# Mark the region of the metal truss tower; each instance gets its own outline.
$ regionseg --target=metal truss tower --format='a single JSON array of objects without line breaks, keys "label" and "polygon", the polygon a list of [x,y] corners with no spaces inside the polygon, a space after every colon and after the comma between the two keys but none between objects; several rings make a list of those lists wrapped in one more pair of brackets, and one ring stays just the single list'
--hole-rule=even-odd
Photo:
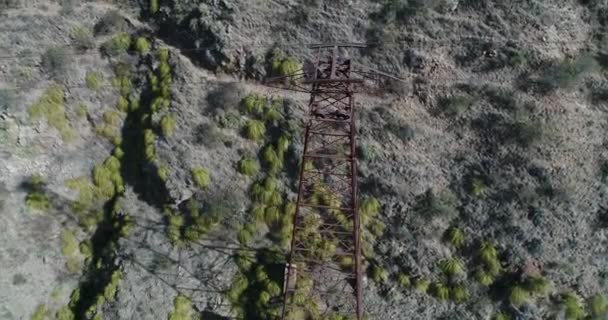
[{"label": "metal truss tower", "polygon": [[296,74],[271,79],[266,82],[269,86],[310,93],[304,137],[304,145],[300,170],[297,206],[293,223],[293,235],[285,273],[282,319],[329,318],[339,315],[347,319],[363,319],[363,299],[360,219],[358,209],[355,103],[356,86],[364,82],[364,77],[379,74],[355,70],[355,62],[339,54],[349,48],[366,47],[360,44],[322,44],[309,47],[316,51],[312,61]]}]

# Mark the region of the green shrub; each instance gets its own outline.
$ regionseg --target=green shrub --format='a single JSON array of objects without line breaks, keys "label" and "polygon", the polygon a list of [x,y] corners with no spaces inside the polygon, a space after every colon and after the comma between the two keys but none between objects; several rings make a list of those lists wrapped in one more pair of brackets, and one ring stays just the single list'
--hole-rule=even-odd
[{"label": "green shrub", "polygon": [[499,312],[491,319],[496,320],[511,320],[511,317],[507,314],[503,312]]},{"label": "green shrub", "polygon": [[272,145],[269,145],[264,149],[263,154],[263,159],[271,173],[276,173],[280,171],[283,167],[283,160],[277,153]]},{"label": "green shrub", "polygon": [[402,287],[404,287],[405,288],[410,286],[411,285],[411,281],[409,275],[405,273],[400,273],[397,277],[398,284]]},{"label": "green shrub", "polygon": [[384,268],[380,266],[376,265],[371,268],[371,278],[374,282],[379,283],[384,283],[388,280],[389,274],[389,272]]},{"label": "green shrub", "polygon": [[129,101],[125,98],[123,96],[119,96],[117,102],[116,108],[120,111],[126,113],[129,111]]},{"label": "green shrub", "polygon": [[362,199],[359,206],[360,220],[361,225],[364,226],[368,225],[372,218],[378,215],[381,207],[380,202],[376,198],[372,197],[367,197]]},{"label": "green shrub", "polygon": [[41,58],[41,64],[44,69],[54,78],[63,77],[67,71],[68,65],[68,53],[66,49],[62,47],[55,47],[47,49]]},{"label": "green shrub", "polygon": [[161,131],[162,131],[164,136],[167,137],[173,134],[174,131],[176,126],[176,122],[175,118],[171,115],[167,115],[163,116],[160,122],[161,127]]},{"label": "green shrub", "polygon": [[606,302],[605,298],[601,295],[594,295],[589,301],[589,309],[592,317],[599,319],[606,316],[608,313],[608,305]]},{"label": "green shrub", "polygon": [[69,273],[73,274],[77,274],[81,272],[82,266],[82,260],[75,256],[71,256],[67,258],[65,265],[65,266]]},{"label": "green shrub", "polygon": [[450,289],[447,285],[440,283],[435,283],[433,287],[433,292],[438,299],[443,300],[447,300],[450,296]]},{"label": "green shrub", "polygon": [[110,282],[108,283],[104,289],[103,295],[106,301],[113,302],[118,288],[120,284],[121,278],[121,272],[119,271],[114,271],[111,276]]},{"label": "green shrub", "polygon": [[147,145],[153,145],[155,140],[155,136],[152,130],[150,129],[145,129],[144,132],[144,144]]},{"label": "green shrub", "polygon": [[65,181],[66,187],[79,193],[78,199],[72,204],[72,209],[77,212],[82,212],[87,210],[91,205],[93,201],[94,197],[94,193],[93,186],[89,182],[87,178],[83,177],[79,177],[77,178],[69,179]]},{"label": "green shrub", "polygon": [[256,160],[252,158],[247,157],[243,157],[239,162],[238,165],[238,169],[239,173],[249,176],[253,176],[257,174],[259,170],[259,166]]},{"label": "green shrub", "polygon": [[281,110],[281,105],[276,105],[274,100],[273,103],[269,108],[268,107],[264,113],[263,118],[266,122],[274,123],[275,124],[279,121],[283,119],[283,116]]},{"label": "green shrub", "polygon": [[73,255],[79,248],[79,244],[73,232],[67,229],[61,232],[61,241],[62,251],[63,255],[67,257]]},{"label": "green shrub", "polygon": [[120,94],[125,97],[129,95],[131,91],[132,87],[132,82],[130,76],[126,75],[122,76],[119,76],[113,79],[112,80],[112,86],[117,89],[119,89]]},{"label": "green shrub", "polygon": [[88,28],[84,27],[75,27],[72,32],[72,36],[73,44],[77,50],[87,50],[95,48],[95,41],[94,43],[92,32]]},{"label": "green shrub", "polygon": [[526,280],[525,284],[525,288],[529,293],[534,294],[541,296],[542,296],[546,295],[551,288],[551,282],[545,278],[539,276],[537,277],[532,277]]},{"label": "green shrub", "polygon": [[158,174],[159,178],[163,181],[166,181],[168,177],[169,173],[169,168],[166,166],[162,166],[158,167]]},{"label": "green shrub", "polygon": [[161,0],[150,0],[150,12],[153,14],[157,13],[159,9],[159,1]]},{"label": "green shrub", "polygon": [[33,314],[31,318],[31,320],[44,320],[48,318],[50,314],[49,310],[48,310],[44,304],[40,304],[42,305],[38,305]]},{"label": "green shrub", "polygon": [[64,306],[60,308],[56,314],[56,320],[74,320],[75,318],[74,314],[68,306]]},{"label": "green shrub", "polygon": [[85,240],[80,243],[79,248],[80,253],[86,258],[88,258],[92,257],[93,252],[91,240]]},{"label": "green shrub", "polygon": [[456,248],[460,248],[461,247],[465,244],[465,237],[464,232],[460,229],[455,227],[451,227],[453,228],[448,229],[445,236],[445,239]]},{"label": "green shrub", "polygon": [[245,112],[249,114],[258,116],[263,114],[265,106],[266,106],[267,102],[265,97],[261,95],[257,94],[250,94],[244,98],[241,103],[242,107]]},{"label": "green shrub", "polygon": [[526,290],[519,286],[514,286],[510,291],[509,297],[509,301],[513,306],[518,307],[519,307],[528,302],[529,298],[529,294]]},{"label": "green shrub", "polygon": [[140,107],[140,100],[132,96],[129,100],[129,110],[133,112],[138,110]]},{"label": "green shrub", "polygon": [[90,90],[98,91],[101,86],[102,78],[102,77],[101,73],[93,71],[88,71],[86,75],[85,80],[87,88],[92,89]]},{"label": "green shrub", "polygon": [[169,225],[167,231],[167,233],[168,237],[173,244],[178,244],[181,240],[181,228],[184,224],[184,220],[182,216],[174,214],[169,214],[168,219]]},{"label": "green shrub", "polygon": [[[135,43],[135,47],[138,52],[140,55],[144,55],[148,53],[151,49],[151,45],[149,41],[146,38],[142,37],[138,37]],[[155,1],[153,0],[150,2]]]},{"label": "green shrub", "polygon": [[121,115],[118,112],[114,111],[105,111],[103,115],[103,119],[105,123],[114,127],[119,126],[122,121]]},{"label": "green shrub", "polygon": [[[348,270],[353,267],[354,263],[354,260],[352,256],[342,256],[338,262],[340,266],[343,270]],[[409,281],[409,278],[408,279]]]},{"label": "green shrub", "polygon": [[443,260],[440,264],[440,267],[443,273],[447,275],[448,276],[452,276],[462,274],[464,273],[464,266],[463,262],[456,258],[451,258]]},{"label": "green shrub", "polygon": [[111,39],[102,44],[102,51],[105,55],[110,56],[114,56],[128,52],[127,51],[131,45],[131,36],[127,33],[123,32],[118,34]]},{"label": "green shrub", "polygon": [[453,300],[458,303],[462,303],[467,301],[470,297],[469,291],[468,290],[465,286],[461,284],[454,287],[450,290],[451,298]]},{"label": "green shrub", "polygon": [[290,142],[289,138],[285,135],[281,135],[277,141],[277,151],[279,154],[283,154],[288,150]]},{"label": "green shrub", "polygon": [[298,60],[293,57],[286,57],[284,53],[279,49],[275,49],[272,54],[272,58],[271,62],[272,66],[272,70],[277,74],[281,76],[286,76],[294,74],[302,69],[302,65]]},{"label": "green shrub", "polygon": [[115,146],[117,146],[121,144],[121,138],[120,133],[119,133],[117,128],[103,124],[99,125],[95,128],[97,134],[107,139],[112,142]]},{"label": "green shrub", "polygon": [[580,297],[576,293],[571,292],[564,295],[563,300],[563,304],[564,306],[566,319],[571,320],[579,320],[585,318],[585,311]]},{"label": "green shrub", "polygon": [[494,281],[495,280],[493,275],[490,273],[482,269],[483,270],[478,270],[476,273],[476,277],[479,282],[483,285],[486,286],[490,286]]},{"label": "green shrub", "polygon": [[248,120],[245,124],[244,131],[247,138],[255,141],[259,141],[263,139],[266,133],[266,128],[263,122],[256,120]]},{"label": "green shrub", "polygon": [[484,241],[481,245],[479,253],[482,261],[487,264],[490,264],[498,260],[498,256],[497,251],[494,245],[489,242],[485,241]]},{"label": "green shrub", "polygon": [[25,201],[27,206],[31,209],[37,210],[43,212],[44,212],[48,211],[51,207],[51,203],[49,199],[43,192],[38,191],[34,191],[27,194]]},{"label": "green shrub", "polygon": [[210,175],[208,170],[204,168],[196,168],[192,169],[192,176],[196,185],[201,189],[205,189],[210,184],[211,178],[210,180]]},{"label": "green shrub", "polygon": [[416,291],[423,293],[427,292],[428,289],[430,284],[430,281],[424,278],[417,278],[414,283],[414,288],[415,286]]},{"label": "green shrub", "polygon": [[471,194],[479,199],[487,194],[487,186],[484,180],[479,178],[475,178],[471,181],[470,190]]},{"label": "green shrub", "polygon": [[35,119],[38,118],[45,117],[49,125],[50,125],[59,131],[64,141],[69,141],[73,139],[76,134],[69,124],[66,115],[64,101],[64,90],[62,86],[55,85],[48,88],[41,98],[33,105],[29,108],[28,112],[31,117]]},{"label": "green shrub", "polygon": [[240,229],[237,235],[237,239],[241,245],[248,245],[253,239],[253,233],[249,230],[250,229],[245,227],[245,228]]}]

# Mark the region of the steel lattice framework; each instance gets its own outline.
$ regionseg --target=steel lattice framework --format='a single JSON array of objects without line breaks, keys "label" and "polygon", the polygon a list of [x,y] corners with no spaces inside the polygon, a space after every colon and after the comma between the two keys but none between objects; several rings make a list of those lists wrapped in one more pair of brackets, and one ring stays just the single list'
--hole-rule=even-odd
[{"label": "steel lattice framework", "polygon": [[305,66],[303,71],[291,75],[269,79],[266,83],[273,87],[310,93],[308,106],[296,210],[293,223],[293,235],[285,273],[282,319],[305,319],[330,318],[335,315],[344,316],[348,319],[363,319],[362,275],[360,218],[358,213],[355,101],[356,88],[367,78],[378,80],[379,75],[401,80],[367,67],[373,72],[357,70],[353,61],[340,55],[341,49],[367,46],[349,43],[343,44],[336,43],[310,46],[316,52],[312,62]]},{"label": "steel lattice framework", "polygon": [[[289,82],[296,90],[310,92],[307,120],[304,136],[304,145],[291,247],[286,270],[282,319],[288,319],[297,315],[304,318],[337,314],[354,316],[361,320],[363,312],[361,276],[360,225],[357,207],[357,176],[354,86],[364,80],[354,78],[351,60],[339,56],[339,48],[357,46],[352,44],[329,44],[312,46],[316,53],[313,64],[304,70],[303,74],[293,75],[280,80]],[[307,89],[295,82],[303,77],[302,84],[311,87]]]}]

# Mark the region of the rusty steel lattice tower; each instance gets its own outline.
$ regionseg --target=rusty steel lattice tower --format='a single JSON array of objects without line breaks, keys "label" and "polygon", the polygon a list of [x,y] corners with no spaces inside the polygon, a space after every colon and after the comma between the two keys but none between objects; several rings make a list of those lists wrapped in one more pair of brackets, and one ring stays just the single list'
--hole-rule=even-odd
[{"label": "rusty steel lattice tower", "polygon": [[361,230],[357,198],[357,175],[355,109],[354,97],[356,85],[363,82],[363,78],[354,78],[355,73],[351,59],[340,56],[341,50],[350,47],[366,47],[358,44],[326,44],[310,46],[316,52],[312,61],[297,74],[271,79],[270,84],[288,84],[288,89],[310,93],[304,137],[304,145],[300,170],[299,186],[291,247],[285,273],[282,319],[330,318],[337,315],[359,320],[363,318],[362,275],[360,237]]}]

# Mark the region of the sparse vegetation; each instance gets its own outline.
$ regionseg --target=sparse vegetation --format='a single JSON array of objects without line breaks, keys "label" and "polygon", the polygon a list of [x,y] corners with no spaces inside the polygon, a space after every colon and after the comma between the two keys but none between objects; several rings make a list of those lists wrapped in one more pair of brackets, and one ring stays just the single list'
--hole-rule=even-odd
[{"label": "sparse vegetation", "polygon": [[443,191],[438,197],[432,190],[429,189],[421,196],[416,208],[421,214],[430,218],[438,216],[452,216],[456,214],[456,197],[451,191],[447,190]]},{"label": "sparse vegetation", "polygon": [[474,101],[471,97],[467,96],[460,95],[458,96],[446,97],[439,99],[439,107],[441,112],[449,116],[456,117],[461,115],[471,107]]},{"label": "sparse vegetation", "polygon": [[31,106],[28,111],[30,116],[35,119],[44,117],[50,125],[59,131],[64,141],[71,141],[76,135],[74,131],[70,126],[67,120],[64,102],[64,90],[62,86],[55,85],[47,89],[37,103]]},{"label": "sparse vegetation", "polygon": [[84,27],[77,27],[73,29],[72,34],[73,44],[76,49],[83,51],[93,49],[95,45],[92,32],[88,28]]},{"label": "sparse vegetation", "polygon": [[63,77],[67,71],[68,65],[68,53],[66,49],[62,47],[54,47],[47,49],[41,58],[41,65],[52,77],[57,78]]},{"label": "sparse vegetation", "polygon": [[115,32],[120,32],[124,30],[126,26],[126,22],[124,17],[117,11],[113,10],[109,10],[95,25],[94,28],[94,33],[96,36],[101,35],[106,35],[111,34]]},{"label": "sparse vegetation", "polygon": [[572,87],[580,80],[583,75],[598,66],[597,61],[591,56],[586,55],[575,59],[563,61],[553,66],[546,71],[539,80],[538,83],[543,91],[551,91],[559,88],[566,89]]}]

